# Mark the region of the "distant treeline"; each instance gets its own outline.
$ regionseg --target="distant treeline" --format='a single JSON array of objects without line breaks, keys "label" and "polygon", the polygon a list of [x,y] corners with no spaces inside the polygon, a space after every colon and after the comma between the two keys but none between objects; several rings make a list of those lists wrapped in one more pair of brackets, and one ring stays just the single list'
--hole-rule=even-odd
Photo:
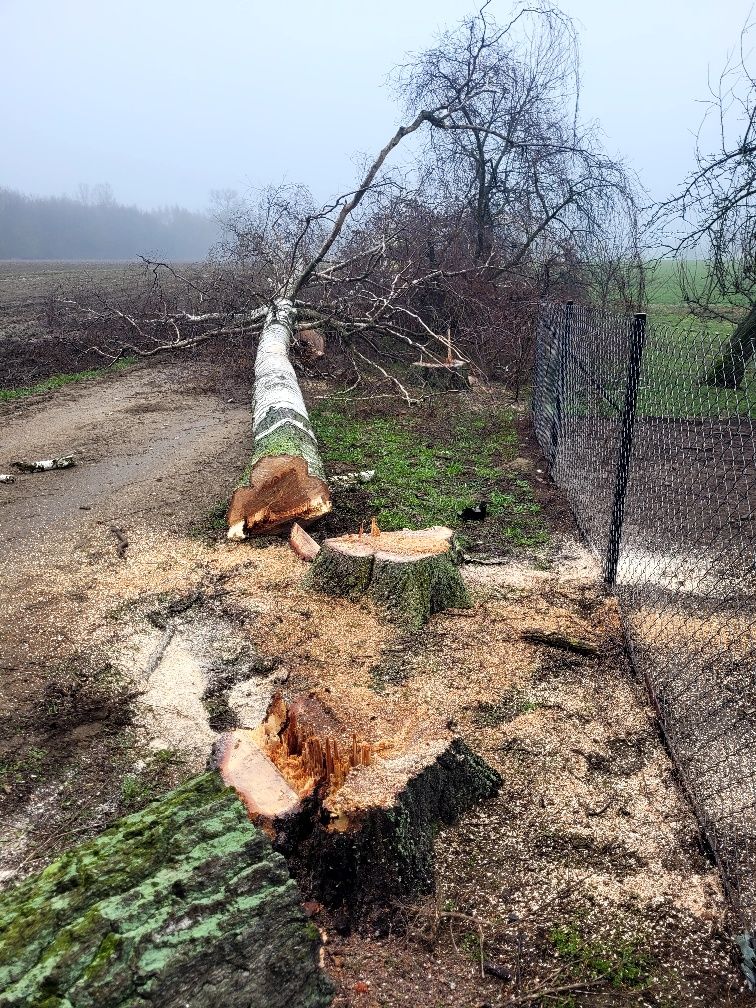
[{"label": "distant treeline", "polygon": [[0,186],[0,259],[53,259],[98,260],[132,259],[140,254],[170,260],[196,261],[203,259],[219,236],[218,225],[211,217],[175,206],[149,211],[116,203],[108,186],[81,187],[79,198],[29,196]]}]

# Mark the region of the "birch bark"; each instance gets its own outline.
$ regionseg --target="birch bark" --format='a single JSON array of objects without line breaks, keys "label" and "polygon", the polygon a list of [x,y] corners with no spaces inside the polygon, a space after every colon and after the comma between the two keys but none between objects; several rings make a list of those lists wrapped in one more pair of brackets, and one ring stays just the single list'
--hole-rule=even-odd
[{"label": "birch bark", "polygon": [[240,540],[251,534],[262,534],[294,521],[304,525],[331,510],[331,500],[317,443],[294,369],[289,359],[289,348],[296,319],[296,307],[290,298],[279,298],[270,309],[259,341],[255,362],[254,416],[254,452],[250,467],[233,496],[228,514],[229,539]]}]

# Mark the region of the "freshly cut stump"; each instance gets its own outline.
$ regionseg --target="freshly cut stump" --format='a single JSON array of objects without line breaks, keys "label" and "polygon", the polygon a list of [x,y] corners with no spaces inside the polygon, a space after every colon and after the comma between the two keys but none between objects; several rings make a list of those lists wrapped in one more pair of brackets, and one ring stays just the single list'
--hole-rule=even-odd
[{"label": "freshly cut stump", "polygon": [[299,892],[281,856],[248,817],[234,790],[224,787],[218,774],[210,773],[194,779],[143,810],[117,822],[102,835],[73,849],[38,875],[0,896],[0,1007],[5,1008],[175,1008],[178,1004],[190,1008],[291,1008],[324,1008],[331,1003],[332,986],[319,970],[319,932],[301,911]]},{"label": "freshly cut stump", "polygon": [[495,794],[501,781],[498,774],[445,727],[426,725],[423,739],[404,731],[397,739],[368,740],[337,720],[332,709],[310,694],[287,704],[279,694],[272,701],[265,720],[259,728],[232,731],[221,746],[220,770],[225,780],[239,791],[252,818],[287,855],[305,892],[358,923],[391,912],[391,901],[409,899],[434,887],[433,839],[438,822],[450,823],[474,804]]},{"label": "freshly cut stump", "polygon": [[370,596],[400,622],[412,628],[422,626],[431,615],[445,609],[469,606],[469,599],[458,569],[458,555],[452,529],[437,526],[421,530],[404,530],[393,532],[380,532],[374,524],[371,533],[350,534],[325,540],[313,564],[310,580],[313,587],[329,594],[348,597]]}]

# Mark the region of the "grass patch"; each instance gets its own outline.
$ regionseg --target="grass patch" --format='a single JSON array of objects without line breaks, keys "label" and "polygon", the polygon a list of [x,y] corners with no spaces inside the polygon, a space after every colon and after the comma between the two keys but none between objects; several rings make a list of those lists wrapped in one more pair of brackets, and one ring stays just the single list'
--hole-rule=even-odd
[{"label": "grass patch", "polygon": [[132,770],[124,775],[121,780],[118,797],[120,808],[126,812],[137,811],[156,799],[176,785],[176,779],[183,779],[186,772],[186,764],[182,754],[169,748],[148,753],[145,758]]},{"label": "grass patch", "polygon": [[[421,412],[392,417],[354,417],[348,404],[336,406],[332,401],[312,412],[311,419],[329,472],[347,467],[376,470],[376,479],[365,487],[366,509],[363,519],[375,515],[382,529],[418,528],[437,524],[459,526],[459,512],[480,500],[488,500],[488,531],[511,545],[536,547],[547,539],[539,507],[527,480],[510,478],[506,464],[517,453],[518,441],[512,412],[502,409],[484,414],[467,409],[457,399],[451,412],[428,416]],[[465,528],[474,533],[473,522]]]},{"label": "grass patch", "polygon": [[650,958],[640,951],[636,943],[628,940],[602,941],[586,938],[575,924],[565,924],[549,931],[549,939],[560,958],[568,964],[577,981],[604,981],[612,989],[636,990],[646,985],[650,972]]},{"label": "grass patch", "polygon": [[137,358],[133,356],[128,356],[120,359],[110,366],[96,369],[90,369],[68,374],[57,374],[31,386],[7,389],[0,389],[0,402],[7,402],[37,394],[56,391],[69,384],[101,376],[106,373],[119,372],[124,370],[136,362]]}]

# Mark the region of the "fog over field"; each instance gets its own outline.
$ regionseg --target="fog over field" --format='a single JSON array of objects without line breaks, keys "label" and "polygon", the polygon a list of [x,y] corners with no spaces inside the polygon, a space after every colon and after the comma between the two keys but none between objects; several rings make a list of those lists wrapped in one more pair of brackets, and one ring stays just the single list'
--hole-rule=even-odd
[{"label": "fog over field", "polygon": [[[21,205],[17,197],[0,191],[0,257],[122,258],[142,252],[186,259],[203,255],[214,236],[211,224],[175,210],[178,206],[206,215],[213,190],[247,191],[283,181],[308,185],[319,202],[350,187],[362,158],[379,148],[403,114],[386,83],[390,70],[430,43],[436,32],[475,10],[466,0],[418,0],[410,5],[394,0],[357,8],[343,0],[320,5],[293,0],[283,6],[222,0],[211,8],[197,0],[153,4],[140,0],[121,7],[79,0],[69,2],[5,0],[0,5],[0,34],[6,41],[0,74],[3,151],[0,186],[33,196],[79,198],[80,187],[108,186],[115,202],[161,212],[151,221],[131,213],[84,209],[64,203]],[[630,5],[589,0],[567,0],[563,9],[578,22],[582,51],[582,114],[601,123],[609,153],[623,156],[654,199],[668,195],[688,170],[711,69],[715,77],[733,47],[750,8],[749,0],[673,0],[663,5],[646,0]],[[508,8],[498,2],[490,9],[501,18]]]}]

